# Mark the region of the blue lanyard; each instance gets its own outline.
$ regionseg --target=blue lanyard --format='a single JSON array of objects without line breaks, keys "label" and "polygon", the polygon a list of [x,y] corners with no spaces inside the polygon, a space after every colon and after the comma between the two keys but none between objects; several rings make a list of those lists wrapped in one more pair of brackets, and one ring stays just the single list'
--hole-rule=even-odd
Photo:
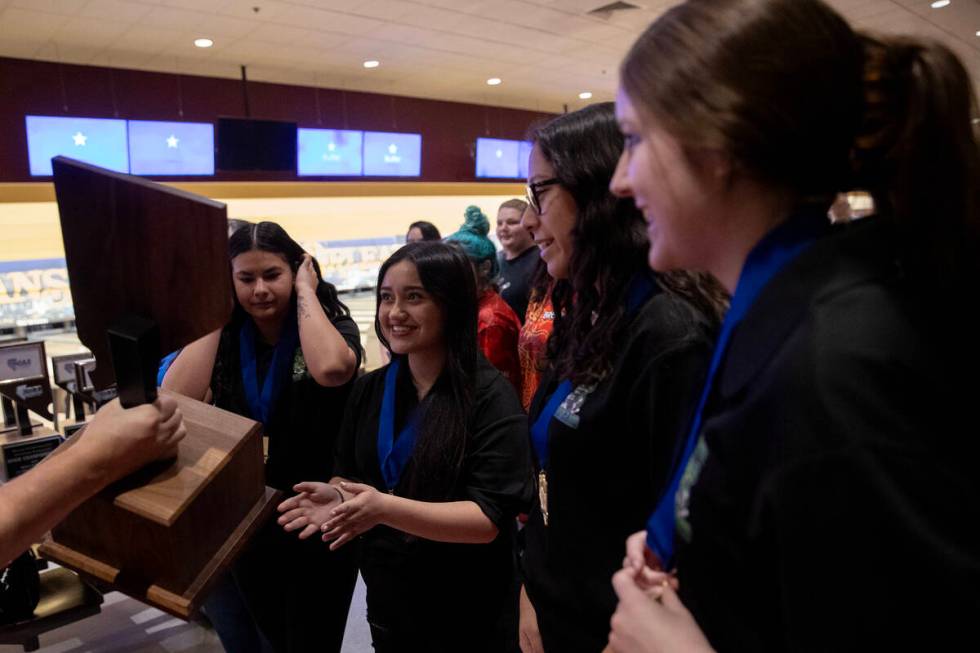
[{"label": "blue lanyard", "polygon": [[387,489],[392,490],[397,487],[404,469],[412,455],[417,438],[418,409],[409,414],[406,425],[400,432],[396,441],[394,437],[395,410],[397,378],[402,359],[399,357],[392,360],[386,372],[377,440],[378,457],[381,470]]},{"label": "blue lanyard", "polygon": [[747,313],[762,290],[777,273],[815,242],[831,226],[825,211],[808,211],[804,214],[794,216],[768,233],[753,249],[747,258],[716,344],[701,396],[681,456],[675,463],[671,480],[647,523],[647,545],[659,558],[666,570],[673,564],[676,520],[675,497],[685,470],[696,447],[702,424],[703,412],[711,391],[714,378],[724,356],[734,330]]},{"label": "blue lanyard", "polygon": [[549,440],[549,430],[551,421],[560,406],[571,392],[573,388],[570,380],[564,380],[549,398],[542,412],[531,428],[532,443],[540,469],[545,469],[548,462]]},{"label": "blue lanyard", "polygon": [[252,319],[245,319],[240,331],[240,363],[244,390],[251,417],[257,421],[267,425],[285,380],[289,375],[296,349],[299,344],[299,337],[295,314],[291,311],[283,325],[281,335],[275,347],[272,359],[261,389],[258,388],[258,376],[255,345],[256,331]]},{"label": "blue lanyard", "polygon": [[[531,437],[539,468],[543,470],[547,466],[549,450],[549,438],[550,422],[564,401],[572,391],[573,387],[570,380],[564,380],[549,398],[543,410],[531,428]],[[644,272],[636,275],[631,282],[627,299],[627,314],[632,317],[659,289],[656,283],[655,276],[652,272]]]}]

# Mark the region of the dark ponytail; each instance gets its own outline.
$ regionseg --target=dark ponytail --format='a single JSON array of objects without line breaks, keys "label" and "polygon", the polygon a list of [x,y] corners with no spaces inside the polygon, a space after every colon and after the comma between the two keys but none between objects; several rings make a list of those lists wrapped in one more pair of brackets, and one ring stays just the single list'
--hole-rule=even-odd
[{"label": "dark ponytail", "polygon": [[[273,222],[265,221],[253,224],[247,223],[235,231],[229,239],[229,260],[247,251],[259,250],[277,254],[283,257],[295,275],[306,252],[297,242],[293,240],[281,226]],[[335,286],[324,280],[317,260],[311,257],[314,270],[318,280],[316,294],[328,317],[332,320],[342,316],[350,316],[349,308],[339,299]],[[236,298],[234,319],[242,319],[244,312]],[[295,292],[292,300],[295,305]]]},{"label": "dark ponytail", "polygon": [[894,220],[900,235],[900,257],[916,287],[950,289],[976,281],[980,244],[980,157],[976,125],[977,107],[970,76],[958,58],[946,47],[936,42],[864,36],[864,92],[865,108],[863,125],[855,141],[852,158],[854,175],[851,186],[868,190],[874,198],[878,212]]}]

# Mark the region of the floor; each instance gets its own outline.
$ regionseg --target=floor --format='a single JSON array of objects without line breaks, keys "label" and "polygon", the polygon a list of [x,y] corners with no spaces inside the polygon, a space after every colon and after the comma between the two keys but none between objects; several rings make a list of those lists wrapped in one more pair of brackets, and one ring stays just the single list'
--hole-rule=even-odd
[{"label": "floor", "polygon": [[[214,632],[209,628],[177,619],[117,592],[105,594],[102,610],[100,614],[52,631],[41,636],[39,653],[219,653],[224,650]],[[349,614],[342,653],[368,653],[372,651],[369,629],[366,622],[365,587],[359,578]],[[0,653],[14,653],[22,650],[19,646],[0,646]]]}]

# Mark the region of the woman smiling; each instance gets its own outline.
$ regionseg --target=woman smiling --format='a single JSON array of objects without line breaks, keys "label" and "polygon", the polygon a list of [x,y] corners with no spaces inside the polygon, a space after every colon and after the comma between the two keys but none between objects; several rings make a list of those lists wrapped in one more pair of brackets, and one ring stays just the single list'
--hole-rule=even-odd
[{"label": "woman smiling", "polygon": [[360,570],[367,586],[368,618],[376,651],[503,651],[515,638],[509,601],[513,577],[512,538],[515,518],[527,497],[530,455],[527,440],[527,420],[511,384],[477,352],[475,276],[468,258],[454,246],[435,241],[406,244],[384,263],[379,272],[376,326],[379,338],[392,353],[392,363],[359,379],[353,390],[339,438],[335,477],[328,483],[299,483],[295,488],[299,494],[280,505],[280,524],[304,539],[317,533],[334,551],[360,536]]}]

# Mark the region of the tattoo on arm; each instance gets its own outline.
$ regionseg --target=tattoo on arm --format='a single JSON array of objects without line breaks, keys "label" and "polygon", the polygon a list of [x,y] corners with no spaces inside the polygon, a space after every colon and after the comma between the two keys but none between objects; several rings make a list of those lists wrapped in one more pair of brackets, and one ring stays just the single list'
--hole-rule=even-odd
[{"label": "tattoo on arm", "polygon": [[299,317],[302,319],[307,319],[310,317],[310,313],[304,298],[298,296],[297,301],[297,306]]}]

